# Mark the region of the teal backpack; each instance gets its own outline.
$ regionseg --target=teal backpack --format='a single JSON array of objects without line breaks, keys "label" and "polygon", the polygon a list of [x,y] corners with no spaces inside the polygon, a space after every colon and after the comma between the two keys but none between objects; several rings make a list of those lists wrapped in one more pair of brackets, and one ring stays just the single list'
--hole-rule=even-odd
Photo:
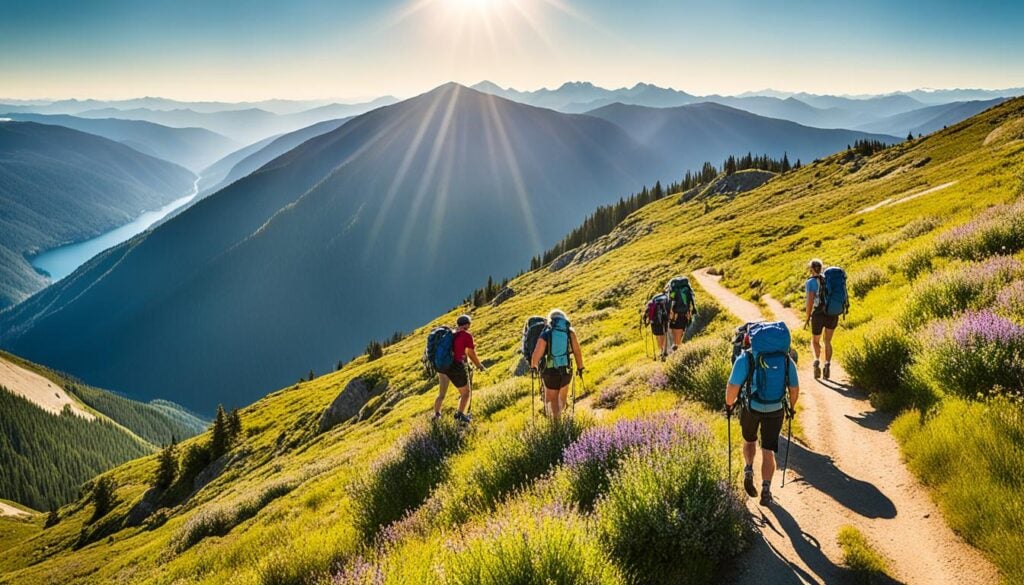
[{"label": "teal backpack", "polygon": [[571,363],[570,356],[570,324],[567,320],[555,317],[547,327],[548,341],[545,363],[545,369],[562,368],[569,368]]},{"label": "teal backpack", "polygon": [[672,311],[677,314],[686,314],[694,304],[694,296],[692,288],[687,277],[675,277],[670,280],[666,288],[672,303]]},{"label": "teal backpack", "polygon": [[787,326],[782,322],[760,322],[747,325],[747,330],[750,340],[750,349],[746,350],[750,366],[744,387],[746,404],[750,410],[761,412],[776,412],[786,405],[790,380],[790,352],[791,336]]}]

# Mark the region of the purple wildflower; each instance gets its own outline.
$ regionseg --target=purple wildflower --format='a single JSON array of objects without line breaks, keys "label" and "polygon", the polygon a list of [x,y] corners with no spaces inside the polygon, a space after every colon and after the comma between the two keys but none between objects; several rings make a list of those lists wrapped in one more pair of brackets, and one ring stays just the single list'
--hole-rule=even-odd
[{"label": "purple wildflower", "polygon": [[962,347],[972,347],[982,343],[995,343],[1007,345],[1024,341],[1024,327],[989,310],[984,310],[977,312],[967,312],[952,326],[951,331],[954,341]]},{"label": "purple wildflower", "polygon": [[665,390],[668,386],[668,376],[662,369],[658,369],[648,378],[648,385],[655,390]]},{"label": "purple wildflower", "polygon": [[333,585],[383,585],[385,582],[385,577],[383,572],[379,566],[370,562],[360,555],[352,562],[333,577],[332,582]]},{"label": "purple wildflower", "polygon": [[645,452],[666,449],[685,440],[707,432],[707,427],[674,414],[646,418],[622,420],[610,427],[597,427],[589,429],[575,442],[566,449],[564,459],[567,466],[574,469],[589,465],[605,466],[614,463],[628,452],[635,451]]}]

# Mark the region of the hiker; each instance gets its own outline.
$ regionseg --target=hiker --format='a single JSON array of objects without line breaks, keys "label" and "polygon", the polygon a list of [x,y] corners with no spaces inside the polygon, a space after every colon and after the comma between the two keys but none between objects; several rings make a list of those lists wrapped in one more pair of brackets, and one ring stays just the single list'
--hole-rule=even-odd
[{"label": "hiker", "polygon": [[740,424],[743,438],[744,476],[744,489],[751,498],[758,495],[754,482],[753,465],[759,437],[762,456],[761,474],[762,480],[760,505],[769,505],[772,501],[770,486],[776,466],[775,455],[778,451],[779,439],[786,416],[792,416],[799,396],[799,381],[795,362],[790,353],[790,333],[784,322],[747,324],[743,341],[743,347],[736,357],[725,393],[726,414],[730,416],[738,402],[740,406]]},{"label": "hiker", "polygon": [[[439,392],[434,404],[434,421],[441,417],[441,408],[450,382],[456,387],[460,394],[458,409],[454,417],[458,422],[469,423],[472,418],[465,412],[469,402],[471,389],[466,359],[468,357],[479,371],[483,372],[487,369],[482,365],[476,354],[474,341],[472,335],[468,331],[472,322],[469,315],[463,315],[457,318],[456,327],[449,340],[438,341],[438,346],[444,348],[439,351],[448,352],[446,347],[449,342],[451,346],[450,354],[451,362],[447,368],[438,368]],[[451,330],[447,328],[439,328],[438,330]]]},{"label": "hiker", "polygon": [[575,357],[577,375],[582,376],[584,369],[583,358],[576,334],[563,311],[554,308],[548,316],[548,325],[540,335],[530,361],[531,369],[536,370],[540,369],[542,379],[546,389],[547,401],[550,405],[552,418],[557,421],[566,405],[569,386],[573,378],[572,361],[570,354]]},{"label": "hiker", "polygon": [[[815,257],[808,264],[809,276],[805,284],[806,300],[806,314],[805,327],[810,324],[812,336],[811,346],[814,358],[813,367],[813,375],[815,379],[829,379],[831,374],[830,368],[833,351],[832,340],[840,318],[848,309],[848,298],[846,290],[846,274],[841,268],[833,267],[823,270],[823,262]],[[821,367],[822,341],[824,342],[824,368]]]},{"label": "hiker", "polygon": [[672,336],[672,345],[671,350],[674,352],[682,342],[684,334],[697,310],[694,299],[694,294],[687,277],[675,277],[668,282],[665,288],[670,300],[669,328]]},{"label": "hiker", "polygon": [[650,326],[652,334],[656,338],[660,356],[663,361],[667,355],[666,338],[666,329],[669,324],[670,302],[668,295],[664,294],[659,294],[648,301],[642,317],[642,324]]},{"label": "hiker", "polygon": [[[541,335],[548,325],[548,321],[546,317],[540,316],[529,316],[526,321],[523,330],[520,350],[525,364],[529,366],[538,341]],[[542,387],[540,390],[541,410],[542,414],[548,415],[546,396],[546,391]],[[533,403],[534,397],[531,397],[531,410],[533,407]],[[531,384],[531,393],[535,392],[534,391]]]}]

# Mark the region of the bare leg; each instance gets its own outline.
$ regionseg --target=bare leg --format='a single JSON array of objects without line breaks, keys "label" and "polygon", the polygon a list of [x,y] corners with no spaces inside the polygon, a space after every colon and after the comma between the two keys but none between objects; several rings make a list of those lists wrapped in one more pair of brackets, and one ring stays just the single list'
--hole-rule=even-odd
[{"label": "bare leg", "polygon": [[659,355],[665,354],[666,342],[666,337],[663,333],[662,335],[657,335],[656,337],[659,349]]},{"label": "bare leg", "polygon": [[569,387],[567,386],[559,389],[559,394],[560,410],[565,410],[567,406],[568,400],[568,393]]},{"label": "bare leg", "polygon": [[682,339],[685,331],[684,329],[670,329],[673,339],[673,345],[676,346],[680,345],[682,343]]},{"label": "bare leg", "polygon": [[744,442],[743,449],[743,454],[744,460],[746,465],[752,466],[757,449],[757,445],[756,441],[754,442]]},{"label": "bare leg", "polygon": [[562,409],[560,397],[560,390],[546,389],[547,401],[550,407],[553,420],[559,420]]},{"label": "bare leg", "polygon": [[776,466],[775,457],[775,453],[767,449],[762,449],[762,480],[766,482],[771,482]]},{"label": "bare leg", "polygon": [[823,333],[825,362],[827,363],[831,362],[832,354],[832,338],[836,329],[832,329],[824,328]]},{"label": "bare leg", "polygon": [[434,404],[434,413],[440,413],[445,396],[450,382],[449,378],[444,374],[438,373],[439,385],[439,392]]},{"label": "bare leg", "polygon": [[821,335],[813,335],[811,345],[815,361],[820,360],[821,349],[821,345],[820,341]]},{"label": "bare leg", "polygon": [[460,396],[458,411],[460,414],[464,414],[469,400],[470,393],[470,389],[468,385],[467,386],[459,388],[458,389]]}]

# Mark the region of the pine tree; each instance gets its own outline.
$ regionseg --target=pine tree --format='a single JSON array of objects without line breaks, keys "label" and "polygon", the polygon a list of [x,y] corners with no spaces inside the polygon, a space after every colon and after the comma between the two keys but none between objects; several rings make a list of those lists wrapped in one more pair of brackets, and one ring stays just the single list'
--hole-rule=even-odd
[{"label": "pine tree", "polygon": [[115,497],[114,493],[116,486],[113,480],[110,476],[103,476],[96,481],[93,488],[92,495],[92,499],[94,506],[93,522],[107,514],[113,508],[115,501]]},{"label": "pine tree", "polygon": [[230,442],[233,446],[241,439],[243,430],[243,424],[239,408],[234,408],[230,413],[228,419],[228,425],[230,438]]},{"label": "pine tree", "polygon": [[162,449],[157,460],[158,466],[153,479],[153,486],[162,490],[166,489],[172,485],[177,476],[178,468],[177,448],[176,441],[173,441]]},{"label": "pine tree", "polygon": [[311,369],[308,374],[308,376],[307,380],[310,381],[314,380],[315,378],[315,374],[313,370]]},{"label": "pine tree", "polygon": [[218,405],[216,416],[213,425],[212,434],[210,442],[210,453],[211,459],[216,460],[230,449],[230,439],[228,422],[228,418],[224,410],[222,405]]},{"label": "pine tree", "polygon": [[784,155],[781,164],[781,172],[786,173],[791,170],[791,166],[790,162],[788,158],[788,153],[784,153]]},{"label": "pine tree", "polygon": [[55,506],[51,505],[44,524],[44,529],[49,528],[58,524],[60,520],[59,514]]},{"label": "pine tree", "polygon": [[906,138],[906,141],[913,141],[914,139],[912,132],[908,132],[908,134]]}]

